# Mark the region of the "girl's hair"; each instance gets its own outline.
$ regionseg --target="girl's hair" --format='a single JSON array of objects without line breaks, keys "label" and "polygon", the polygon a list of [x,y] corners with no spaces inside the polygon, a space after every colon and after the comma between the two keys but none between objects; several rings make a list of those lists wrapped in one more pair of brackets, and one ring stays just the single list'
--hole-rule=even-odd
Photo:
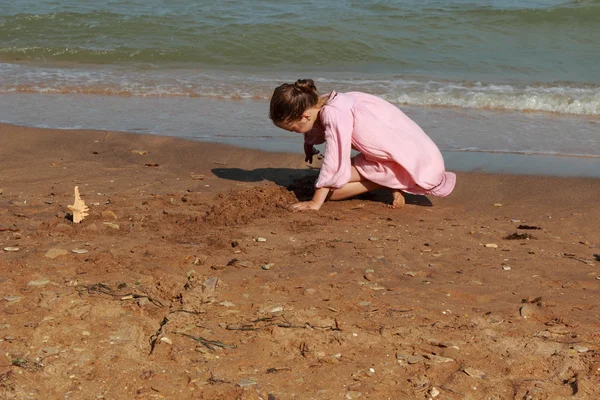
[{"label": "girl's hair", "polygon": [[295,83],[291,84],[286,83],[281,85],[274,90],[270,103],[270,107],[269,118],[276,124],[287,122],[292,122],[300,120],[304,112],[308,109],[317,105],[319,97],[316,87],[312,79],[298,79]]}]

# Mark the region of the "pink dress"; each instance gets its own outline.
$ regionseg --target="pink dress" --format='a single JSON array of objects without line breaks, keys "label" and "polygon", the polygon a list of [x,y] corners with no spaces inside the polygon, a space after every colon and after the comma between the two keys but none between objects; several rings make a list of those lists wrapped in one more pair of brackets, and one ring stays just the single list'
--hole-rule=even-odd
[{"label": "pink dress", "polygon": [[[357,92],[341,93],[331,92],[327,104],[320,110],[319,117],[320,125],[315,123],[312,130],[305,134],[305,144],[320,144],[326,142],[326,148],[319,176],[315,185],[318,188],[324,187],[339,188],[348,183],[351,177],[351,165],[355,166],[362,177],[388,188],[400,189],[412,194],[429,194],[437,196],[448,196],[452,191],[456,182],[456,175],[451,172],[446,172],[443,158],[438,148],[419,126],[394,105],[378,97],[369,94]],[[351,149],[356,150],[361,153],[351,159]]]}]

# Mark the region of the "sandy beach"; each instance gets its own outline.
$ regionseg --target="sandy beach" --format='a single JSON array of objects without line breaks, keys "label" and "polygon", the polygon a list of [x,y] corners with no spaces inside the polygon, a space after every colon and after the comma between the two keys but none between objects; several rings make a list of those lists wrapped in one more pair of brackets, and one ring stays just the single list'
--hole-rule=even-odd
[{"label": "sandy beach", "polygon": [[[599,314],[600,294],[600,179],[469,173],[459,173],[455,192],[446,198],[408,196],[406,207],[395,210],[387,207],[392,197],[384,191],[341,202],[327,202],[319,212],[291,213],[285,207],[308,194],[319,164],[309,169],[302,154],[272,153],[167,137],[100,131],[51,130],[0,125],[0,352],[0,399],[491,399],[595,399],[600,392]],[[76,185],[90,213],[79,225],[69,220]]]}]

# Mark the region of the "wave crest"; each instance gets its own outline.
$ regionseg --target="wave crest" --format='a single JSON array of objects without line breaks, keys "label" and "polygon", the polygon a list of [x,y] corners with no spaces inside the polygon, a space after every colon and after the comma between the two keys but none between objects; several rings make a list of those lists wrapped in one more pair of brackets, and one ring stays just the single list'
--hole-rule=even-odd
[{"label": "wave crest", "polygon": [[[19,93],[85,94],[109,96],[130,96],[209,97],[227,99],[245,99],[268,100],[274,87],[282,81],[291,81],[278,75],[229,74],[225,72],[218,72],[176,69],[154,69],[78,68],[44,68],[15,64],[0,64],[0,93]],[[464,81],[437,81],[391,77],[384,79],[351,78],[347,79],[314,77],[322,91],[335,90],[342,92],[351,91],[361,91],[378,95],[396,104],[437,107],[449,107],[479,109],[542,112],[577,115],[600,116],[600,85],[583,85],[566,82],[540,85],[488,84]]]}]

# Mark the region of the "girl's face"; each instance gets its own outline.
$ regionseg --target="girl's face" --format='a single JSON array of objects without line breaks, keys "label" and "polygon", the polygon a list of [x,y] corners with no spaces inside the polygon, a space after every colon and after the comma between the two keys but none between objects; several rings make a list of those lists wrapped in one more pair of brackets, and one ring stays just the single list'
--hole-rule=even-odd
[{"label": "girl's face", "polygon": [[295,121],[291,122],[283,122],[277,125],[279,127],[286,130],[299,133],[304,134],[308,132],[312,129],[315,122],[318,116],[318,110],[313,111],[312,109],[306,111],[302,116],[300,120]]}]

